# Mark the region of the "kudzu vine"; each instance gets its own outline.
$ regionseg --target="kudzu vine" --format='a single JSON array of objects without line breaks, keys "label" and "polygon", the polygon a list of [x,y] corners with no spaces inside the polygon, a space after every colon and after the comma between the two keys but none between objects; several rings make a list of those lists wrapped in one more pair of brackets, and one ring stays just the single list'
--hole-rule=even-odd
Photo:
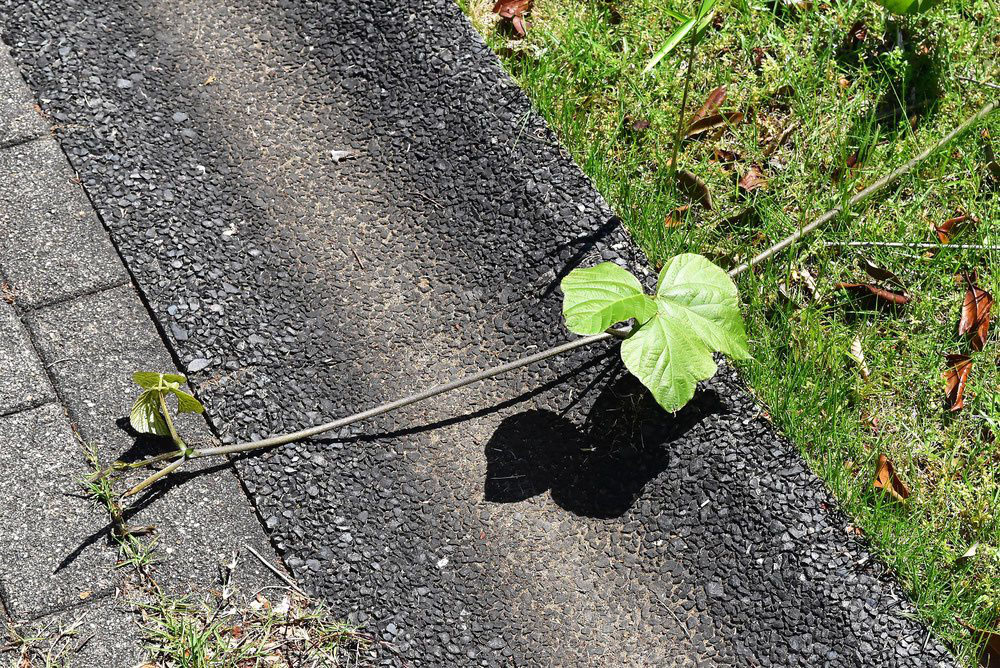
[{"label": "kudzu vine", "polygon": [[[339,428],[598,341],[621,338],[621,355],[625,365],[650,391],[662,408],[675,413],[693,397],[697,382],[713,376],[717,369],[713,353],[720,352],[738,360],[749,357],[737,288],[725,271],[698,254],[681,254],[669,261],[660,272],[654,294],[646,295],[638,278],[617,264],[606,262],[594,267],[573,270],[562,280],[563,314],[567,328],[583,338],[407,397],[333,422],[281,436],[241,444],[192,449],[177,432],[168,402],[170,396],[176,400],[177,413],[203,413],[204,407],[194,396],[180,388],[188,379],[177,373],[137,372],[132,378],[142,389],[130,412],[130,423],[137,432],[171,437],[173,451],[130,464],[115,463],[94,477],[170,460],[174,461],[130,489],[123,496],[128,498],[180,468],[189,459],[239,453],[285,444]],[[615,329],[616,323],[635,322],[632,328]]]}]

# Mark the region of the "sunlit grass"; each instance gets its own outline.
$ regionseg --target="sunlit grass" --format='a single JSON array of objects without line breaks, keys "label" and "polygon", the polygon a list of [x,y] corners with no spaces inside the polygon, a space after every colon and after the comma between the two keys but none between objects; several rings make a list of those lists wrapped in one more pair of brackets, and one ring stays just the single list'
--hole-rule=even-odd
[{"label": "sunlit grass", "polygon": [[[691,210],[684,225],[667,228],[663,220],[681,201],[668,180],[668,161],[686,67],[683,49],[674,52],[648,77],[640,69],[676,25],[662,7],[690,12],[692,7],[675,0],[536,0],[527,39],[515,40],[496,26],[487,1],[463,0],[464,9],[656,266],[679,251],[701,252],[727,264],[744,261],[933,143],[997,92],[958,77],[988,79],[1000,53],[997,7],[991,2],[952,3],[922,17],[893,22],[873,2],[841,2],[797,9],[780,2],[766,4],[720,3],[721,27],[708,33],[695,58],[692,89],[695,108],[716,85],[727,85],[726,110],[741,110],[748,119],[718,139],[686,141],[679,162],[709,184],[716,201],[715,211]],[[957,619],[984,626],[1000,614],[1000,450],[989,425],[1000,420],[998,336],[994,330],[985,351],[977,354],[965,410],[951,414],[944,403],[943,353],[968,350],[956,330],[964,289],[953,277],[975,268],[980,286],[1000,296],[1000,251],[826,245],[841,242],[934,242],[931,229],[961,209],[979,219],[957,242],[998,246],[999,187],[987,178],[985,141],[977,129],[852,215],[842,217],[803,243],[739,280],[755,360],[742,366],[744,377],[782,431],[791,437],[911,593],[921,613],[965,661],[972,662],[973,642]],[[833,284],[868,280],[857,265],[862,257],[897,274],[915,299],[896,311],[866,309]],[[880,499],[870,487],[879,453],[888,455],[914,493],[905,507]],[[761,166],[769,179],[768,188],[741,196],[736,181],[753,163]],[[846,353],[857,336],[872,376],[865,382]],[[983,126],[1000,148],[1000,115],[994,114]],[[856,45],[847,34],[858,21],[867,28],[867,39]],[[806,271],[817,284],[815,297],[792,273]],[[734,165],[714,160],[715,148],[737,153]],[[792,125],[786,142],[768,155],[769,143]],[[956,559],[978,542],[978,556],[960,566]],[[853,172],[845,168],[850,155],[858,155],[861,166]],[[650,122],[640,133],[628,128],[635,119]],[[779,295],[781,282],[792,300]]]}]

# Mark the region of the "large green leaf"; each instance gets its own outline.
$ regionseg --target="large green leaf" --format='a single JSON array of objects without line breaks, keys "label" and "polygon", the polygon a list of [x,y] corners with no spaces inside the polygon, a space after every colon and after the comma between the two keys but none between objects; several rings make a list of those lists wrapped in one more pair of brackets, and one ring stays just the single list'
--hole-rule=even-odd
[{"label": "large green leaf", "polygon": [[928,10],[941,3],[944,0],[874,0],[889,11],[893,13],[902,15],[907,14],[917,14]]},{"label": "large green leaf", "polygon": [[160,390],[148,389],[141,393],[134,403],[130,413],[130,423],[137,432],[161,435],[169,435],[169,430],[160,410],[159,398]]},{"label": "large green leaf", "polygon": [[725,271],[700,255],[684,254],[673,258],[660,272],[655,299],[657,306],[656,314],[621,345],[621,355],[626,366],[651,392],[661,406],[671,412],[677,411],[692,398],[697,382],[713,376],[717,368],[712,356],[713,352],[721,352],[738,359],[749,357],[746,337],[740,312],[737,288]]},{"label": "large green leaf", "polygon": [[178,386],[187,382],[187,378],[181,374],[152,372],[146,372],[141,371],[133,373],[133,381],[145,389],[156,389],[163,390]]},{"label": "large green leaf", "polygon": [[634,318],[640,323],[646,322],[656,313],[656,305],[650,297],[644,294],[642,287],[637,278],[625,269],[612,262],[606,262],[591,268],[574,269],[560,283],[564,294],[563,313],[567,328],[574,333],[586,335],[597,334],[609,328],[613,324]]},{"label": "large green leaf", "polygon": [[195,397],[181,390],[175,389],[170,391],[177,397],[178,403],[178,413],[183,413],[187,412],[196,413],[203,413],[205,407]]}]

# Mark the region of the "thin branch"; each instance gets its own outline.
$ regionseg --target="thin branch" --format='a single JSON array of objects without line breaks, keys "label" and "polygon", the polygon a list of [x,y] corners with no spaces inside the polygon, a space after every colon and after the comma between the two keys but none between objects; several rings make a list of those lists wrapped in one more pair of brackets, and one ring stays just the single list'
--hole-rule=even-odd
[{"label": "thin branch", "polygon": [[795,243],[818,228],[834,219],[846,211],[859,204],[910,172],[932,154],[945,146],[975,123],[992,113],[996,107],[997,102],[989,102],[976,113],[951,131],[937,142],[926,148],[903,165],[884,176],[850,198],[846,204],[835,207],[756,256],[750,261],[735,268],[729,275],[735,276],[760,263]]},{"label": "thin branch", "polygon": [[837,246],[860,247],[916,248],[935,249],[981,250],[1000,251],[1000,246],[981,245],[973,244],[944,244],[928,242],[877,242],[855,241],[843,242],[829,241],[824,243],[824,246],[833,247]]},{"label": "thin branch", "polygon": [[970,77],[962,76],[956,76],[957,79],[965,81],[990,88],[1000,90],[1000,85],[991,82],[987,82],[983,81]]}]

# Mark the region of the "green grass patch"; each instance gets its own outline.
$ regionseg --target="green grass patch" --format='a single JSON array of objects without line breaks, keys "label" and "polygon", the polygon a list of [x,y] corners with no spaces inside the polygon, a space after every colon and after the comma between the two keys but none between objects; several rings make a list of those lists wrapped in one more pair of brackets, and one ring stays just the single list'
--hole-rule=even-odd
[{"label": "green grass patch", "polygon": [[[999,92],[959,77],[987,80],[1000,55],[996,0],[950,3],[918,18],[891,19],[874,2],[848,1],[798,8],[781,0],[764,4],[720,3],[716,29],[709,30],[695,55],[689,116],[716,86],[727,86],[723,111],[742,111],[746,120],[719,135],[687,140],[678,164],[702,178],[714,194],[715,207],[671,215],[684,201],[670,182],[668,166],[686,69],[686,48],[678,48],[647,76],[640,70],[677,25],[665,8],[691,13],[694,4],[668,0],[536,0],[526,38],[518,39],[498,22],[486,0],[461,0],[460,4],[657,268],[676,252],[700,252],[729,267],[746,260],[899,165],[942,136]],[[842,217],[791,250],[738,279],[754,360],[741,365],[744,376],[781,430],[794,440],[815,472],[826,481],[877,552],[893,567],[929,623],[971,665],[976,645],[957,619],[984,627],[1000,614],[1000,425],[999,307],[994,308],[995,327],[983,352],[976,352],[964,410],[949,413],[944,398],[944,353],[968,352],[968,344],[956,331],[965,288],[954,279],[957,273],[975,269],[981,287],[1000,297],[1000,250],[849,247],[843,242],[936,242],[932,228],[962,210],[977,218],[953,242],[999,246],[1000,184],[990,176],[987,132],[1000,153],[1000,113],[851,215]],[[896,273],[914,299],[896,310],[874,308],[834,284],[870,281],[858,265],[864,259]],[[879,453],[888,456],[913,492],[905,506],[889,501],[871,489]],[[736,182],[756,165],[767,179],[766,187],[742,194]],[[866,381],[847,353],[858,338],[870,373]],[[973,543],[979,545],[975,558],[959,559]]]}]

